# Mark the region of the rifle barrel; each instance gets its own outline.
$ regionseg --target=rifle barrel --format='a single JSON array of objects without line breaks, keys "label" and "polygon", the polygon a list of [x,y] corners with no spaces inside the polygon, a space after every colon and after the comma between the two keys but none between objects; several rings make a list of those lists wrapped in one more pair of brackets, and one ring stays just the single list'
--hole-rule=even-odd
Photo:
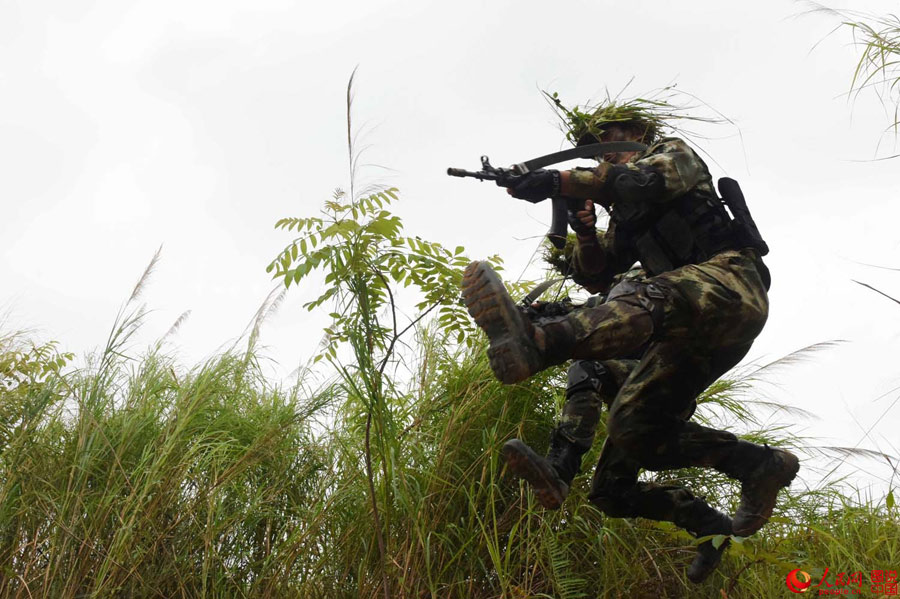
[{"label": "rifle barrel", "polygon": [[469,177],[481,180],[498,180],[498,174],[484,171],[468,171],[468,170],[451,167],[447,169],[447,175],[458,177]]}]

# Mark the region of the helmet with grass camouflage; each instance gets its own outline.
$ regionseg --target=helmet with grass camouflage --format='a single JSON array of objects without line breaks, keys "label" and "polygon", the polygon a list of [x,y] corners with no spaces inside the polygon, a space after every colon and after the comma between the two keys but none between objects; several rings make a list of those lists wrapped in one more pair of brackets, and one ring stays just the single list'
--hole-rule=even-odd
[{"label": "helmet with grass camouflage", "polygon": [[615,127],[635,136],[637,140],[650,145],[660,136],[660,125],[644,114],[630,106],[607,105],[597,110],[572,124],[568,136],[577,146],[598,143],[604,133]]},{"label": "helmet with grass camouflage", "polygon": [[[674,84],[639,96],[624,98],[625,88],[614,97],[608,93],[602,102],[566,107],[560,100],[557,93],[543,93],[560,120],[567,139],[577,146],[599,142],[604,134],[615,128],[622,130],[631,139],[636,139],[650,146],[664,137],[674,135],[687,138],[698,137],[696,133],[685,130],[683,124],[704,123],[717,124],[732,121],[692,94],[676,90]],[[613,141],[613,135],[603,141]],[[692,113],[699,108],[701,113]],[[715,116],[709,115],[710,110]]]},{"label": "helmet with grass camouflage", "polygon": [[640,141],[650,145],[659,138],[665,126],[665,109],[661,115],[659,109],[669,108],[666,103],[640,98],[625,100],[607,98],[607,100],[596,105],[576,106],[567,109],[561,102],[556,93],[550,94],[544,92],[548,99],[552,101],[558,115],[561,119],[568,139],[577,146],[598,142],[603,134],[613,127],[619,128],[637,135]]}]

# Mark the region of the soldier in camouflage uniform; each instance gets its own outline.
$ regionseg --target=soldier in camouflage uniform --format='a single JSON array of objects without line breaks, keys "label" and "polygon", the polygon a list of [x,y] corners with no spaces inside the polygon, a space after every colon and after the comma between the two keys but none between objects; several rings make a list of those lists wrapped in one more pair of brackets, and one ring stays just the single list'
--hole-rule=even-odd
[{"label": "soldier in camouflage uniform", "polygon": [[[789,452],[740,440],[733,434],[690,422],[699,394],[744,357],[767,320],[769,274],[760,257],[768,248],[728,214],[715,192],[707,166],[683,140],[671,137],[655,140],[656,124],[638,114],[633,118],[597,119],[604,127],[581,133],[578,143],[627,140],[653,142],[645,152],[609,155],[596,168],[565,171],[540,170],[525,175],[508,190],[514,197],[531,200],[557,196],[585,200],[583,209],[571,212],[568,219],[578,238],[573,259],[574,279],[591,292],[606,292],[615,276],[640,261],[648,276],[638,281],[625,281],[610,290],[606,304],[575,311],[557,319],[532,322],[519,311],[496,274],[484,263],[472,262],[463,276],[463,298],[471,315],[490,338],[489,359],[496,376],[506,384],[518,383],[545,368],[573,359],[562,422],[553,433],[549,455],[544,459],[515,438],[502,449],[510,470],[528,481],[545,508],[559,508],[580,465],[581,456],[590,448],[603,399],[610,405],[606,439],[592,483],[589,499],[610,517],[638,517],[671,521],[698,536],[721,534],[752,535],[765,524],[773,511],[778,490],[789,485],[800,467],[797,458]],[[732,520],[682,487],[638,481],[640,469],[667,470],[694,466],[710,467],[742,482],[741,504]],[[704,580],[718,565],[726,543],[715,549],[709,540],[701,544],[687,575],[695,583]],[[607,231],[597,235],[594,203],[601,204],[611,217]]]}]

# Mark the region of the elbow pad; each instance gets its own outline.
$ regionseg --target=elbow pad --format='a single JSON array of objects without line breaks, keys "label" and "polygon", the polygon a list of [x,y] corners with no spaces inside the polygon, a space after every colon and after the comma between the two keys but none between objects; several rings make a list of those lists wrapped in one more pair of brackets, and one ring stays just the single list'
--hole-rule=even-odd
[{"label": "elbow pad", "polygon": [[622,166],[615,166],[610,176],[612,191],[617,201],[622,202],[644,201],[653,202],[661,198],[665,193],[665,180],[663,176],[657,169],[650,167],[629,168]]},{"label": "elbow pad", "polygon": [[665,190],[664,178],[656,169],[644,167],[637,169],[617,166],[610,182],[611,194],[614,198],[609,212],[612,219],[625,230],[633,230],[642,226],[657,213],[658,201],[662,196]]}]

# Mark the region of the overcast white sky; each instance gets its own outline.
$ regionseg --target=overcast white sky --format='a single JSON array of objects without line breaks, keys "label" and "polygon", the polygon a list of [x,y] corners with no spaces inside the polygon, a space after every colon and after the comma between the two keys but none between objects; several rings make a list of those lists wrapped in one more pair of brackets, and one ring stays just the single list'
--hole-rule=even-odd
[{"label": "overcast white sky", "polygon": [[[820,416],[799,426],[814,442],[898,452],[900,306],[850,281],[862,280],[900,298],[900,273],[863,265],[900,268],[898,160],[871,162],[880,139],[880,156],[895,153],[893,138],[881,136],[890,119],[875,97],[863,96],[852,106],[844,96],[857,57],[845,31],[822,40],[836,23],[823,15],[797,16],[806,6],[786,1],[618,2],[459,2],[385,1],[309,3],[274,0],[94,0],[0,1],[0,197],[3,203],[0,305],[8,328],[34,327],[80,354],[103,343],[116,312],[158,246],[163,245],[162,260],[144,299],[154,311],[143,333],[146,341],[159,337],[185,309],[193,312],[172,343],[187,363],[196,362],[237,337],[274,284],[263,269],[289,239],[271,227],[278,217],[313,215],[335,187],[347,185],[344,104],[346,79],[358,63],[356,122],[366,125],[367,160],[394,170],[369,169],[363,177],[400,187],[402,200],[396,207],[409,233],[467,249],[472,258],[501,253],[511,275],[523,272],[549,222],[549,206],[513,202],[497,187],[445,177],[446,166],[475,168],[482,153],[503,166],[565,147],[555,121],[538,90],[558,91],[567,103],[580,103],[622,88],[633,76],[635,93],[675,82],[736,121],[742,136],[729,126],[705,127],[714,175],[738,178],[772,251],[767,261],[773,274],[771,319],[747,359],[765,362],[810,344],[839,339],[847,343],[771,375],[769,394]],[[314,352],[323,320],[299,309],[317,290],[296,288],[262,333],[275,377],[284,376]],[[892,469],[876,462],[859,462],[863,481],[890,479]],[[852,7],[881,14],[899,9],[896,1],[865,1]]]}]

